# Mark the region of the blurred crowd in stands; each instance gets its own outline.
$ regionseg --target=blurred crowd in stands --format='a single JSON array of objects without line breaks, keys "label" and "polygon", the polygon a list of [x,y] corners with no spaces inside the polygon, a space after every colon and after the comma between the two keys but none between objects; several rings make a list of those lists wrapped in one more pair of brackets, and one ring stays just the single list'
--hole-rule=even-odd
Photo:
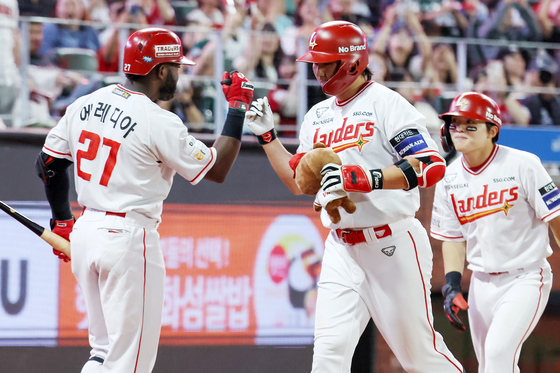
[{"label": "blurred crowd in stands", "polygon": [[[375,80],[398,91],[425,115],[430,129],[438,132],[440,124],[437,114],[445,111],[457,91],[459,80],[463,91],[476,90],[493,97],[500,105],[505,123],[511,125],[560,125],[559,71],[560,53],[560,0],[234,0],[0,0],[0,52],[5,58],[0,59],[0,113],[4,119],[0,127],[53,126],[69,104],[79,97],[104,85],[122,81],[119,63],[120,53],[128,35],[136,29],[150,25],[175,26],[182,38],[185,55],[197,62],[180,76],[176,98],[159,105],[178,114],[193,132],[213,132],[216,89],[214,82],[221,73],[215,70],[216,56],[221,53],[224,70],[239,70],[256,84],[255,98],[268,96],[282,136],[295,136],[298,110],[298,63],[294,60],[306,50],[309,37],[316,26],[330,20],[346,20],[358,24],[368,35],[370,52],[369,65]],[[319,87],[315,84],[310,64],[305,64],[310,82],[307,91],[307,108],[326,98]],[[463,61],[458,60],[459,50],[456,40],[502,41],[501,45],[469,42]],[[59,24],[33,18],[24,30],[21,17],[50,17],[63,20],[92,22]],[[18,100],[22,86],[22,75],[26,78],[29,101],[25,106]],[[17,122],[22,109],[27,114],[25,123]],[[29,54],[21,52],[22,45],[28,46]],[[27,66],[25,75],[20,73],[23,63]],[[460,66],[466,66],[466,74],[461,75]],[[22,43],[25,34],[29,39]]]}]

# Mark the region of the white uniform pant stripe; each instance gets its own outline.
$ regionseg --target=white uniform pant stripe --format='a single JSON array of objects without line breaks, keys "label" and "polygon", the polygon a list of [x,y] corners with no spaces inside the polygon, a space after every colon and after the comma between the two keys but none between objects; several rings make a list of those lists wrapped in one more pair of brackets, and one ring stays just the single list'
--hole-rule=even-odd
[{"label": "white uniform pant stripe", "polygon": [[142,338],[144,330],[145,309],[146,301],[146,232],[144,228],[143,241],[144,249],[143,253],[144,265],[144,274],[143,278],[142,297],[142,325],[140,331],[140,336],[138,344],[138,348],[136,362],[134,372],[135,373],[137,372],[139,358],[142,345]]},{"label": "white uniform pant stripe", "polygon": [[545,263],[542,268],[519,273],[494,275],[478,272],[473,272],[471,279],[468,301],[470,307],[468,313],[472,340],[479,364],[478,373],[519,373],[518,361],[520,356],[522,345],[534,329],[545,309],[552,286],[552,274],[549,264]]},{"label": "white uniform pant stripe", "polygon": [[[540,308],[544,308],[540,313],[544,312],[545,305],[541,306],[542,293],[542,289],[544,285],[543,280],[543,268],[540,272],[541,280],[541,284],[539,288],[539,297],[535,311],[530,324],[518,345],[515,352],[514,356],[519,356],[521,347],[523,343],[528,337],[531,332],[535,327],[537,322],[540,317],[539,312]],[[512,363],[512,372],[515,372],[515,368],[517,364],[517,358]]]},{"label": "white uniform pant stripe", "polygon": [[427,323],[429,324],[432,334],[433,340],[433,347],[436,352],[440,354],[448,360],[451,364],[457,368],[459,372],[463,372],[463,369],[458,366],[453,360],[444,353],[438,350],[436,332],[433,326],[431,302],[431,298],[429,298],[430,290],[426,286],[420,262],[418,256],[418,252],[416,244],[412,235],[410,232],[407,232],[413,244],[417,262],[419,275],[422,281],[422,285],[423,289],[425,306],[426,316]]}]

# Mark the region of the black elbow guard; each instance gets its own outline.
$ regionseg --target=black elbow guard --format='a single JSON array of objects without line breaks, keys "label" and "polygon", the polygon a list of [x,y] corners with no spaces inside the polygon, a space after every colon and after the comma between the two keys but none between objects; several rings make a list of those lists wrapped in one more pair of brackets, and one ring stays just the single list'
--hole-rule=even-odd
[{"label": "black elbow guard", "polygon": [[54,177],[58,172],[65,171],[69,167],[72,162],[65,159],[55,158],[41,151],[37,157],[36,166],[36,170],[38,175],[44,183],[44,184],[48,185],[50,179]]}]

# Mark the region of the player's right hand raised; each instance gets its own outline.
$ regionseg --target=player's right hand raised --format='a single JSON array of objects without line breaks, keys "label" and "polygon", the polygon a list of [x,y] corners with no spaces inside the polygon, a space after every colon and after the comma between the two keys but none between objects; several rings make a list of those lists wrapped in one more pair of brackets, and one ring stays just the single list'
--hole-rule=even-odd
[{"label": "player's right hand raised", "polygon": [[463,332],[466,328],[460,319],[458,318],[457,313],[461,310],[466,310],[469,308],[468,304],[462,295],[460,286],[453,285],[453,284],[448,283],[442,287],[442,291],[444,298],[444,310],[448,319],[453,327],[457,329],[459,332]]},{"label": "player's right hand raised", "polygon": [[254,88],[253,84],[241,73],[236,71],[232,71],[223,73],[221,82],[223,91],[225,96],[228,101],[229,107],[245,112],[247,111],[252,100]]},{"label": "player's right hand raised", "polygon": [[267,98],[268,97],[264,97],[252,102],[249,111],[246,112],[245,117],[246,123],[255,135],[260,136],[274,128],[273,118],[273,114]]},{"label": "player's right hand raised", "polygon": [[[51,231],[57,234],[63,238],[69,241],[69,236],[72,231],[75,222],[75,218],[68,220],[57,220],[51,219],[50,221]],[[69,262],[70,258],[65,254],[53,248],[53,252],[57,257],[65,262]]]}]

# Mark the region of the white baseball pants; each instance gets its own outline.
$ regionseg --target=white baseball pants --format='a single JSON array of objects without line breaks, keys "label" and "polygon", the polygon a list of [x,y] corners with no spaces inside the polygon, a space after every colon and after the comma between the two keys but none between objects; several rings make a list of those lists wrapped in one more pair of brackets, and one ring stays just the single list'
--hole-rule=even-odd
[{"label": "white baseball pants", "polygon": [[327,238],[319,284],[315,328],[315,340],[312,373],[349,373],[355,348],[362,333],[371,318],[404,369],[410,373],[463,373],[463,368],[448,349],[439,333],[434,330],[430,295],[432,264],[432,251],[426,231],[417,219],[409,218],[390,225],[393,235],[379,239],[376,243],[363,243],[351,246],[341,242],[333,231]]},{"label": "white baseball pants", "polygon": [[496,275],[479,272],[473,272],[471,279],[468,298],[469,308],[468,312],[471,335],[475,351],[479,364],[478,373],[520,373],[518,363],[522,345],[534,329],[546,306],[552,288],[552,273],[548,261],[543,261],[519,270]]},{"label": "white baseball pants", "polygon": [[133,212],[123,217],[108,215],[104,212],[87,208],[77,221],[71,234],[72,270],[84,295],[89,323],[89,341],[92,348],[91,355],[104,359],[103,365],[91,360],[85,364],[82,372],[87,373],[150,373],[155,363],[159,341],[163,306],[165,271],[164,262],[160,247],[156,221]]}]

